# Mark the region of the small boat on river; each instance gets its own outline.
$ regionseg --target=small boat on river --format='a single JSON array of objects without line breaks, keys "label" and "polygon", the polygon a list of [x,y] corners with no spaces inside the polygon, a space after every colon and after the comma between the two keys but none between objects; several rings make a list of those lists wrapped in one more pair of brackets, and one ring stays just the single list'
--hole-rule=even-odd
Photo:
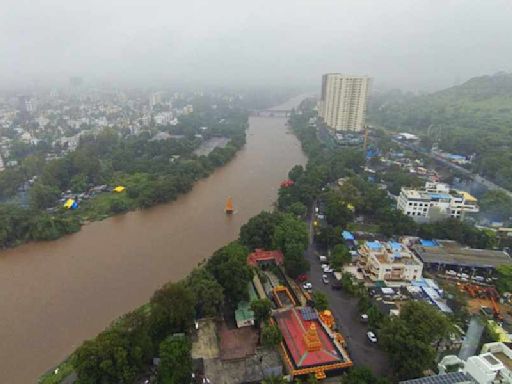
[{"label": "small boat on river", "polygon": [[227,201],[226,202],[225,209],[225,213],[229,215],[234,213],[233,201],[231,197],[228,197]]}]

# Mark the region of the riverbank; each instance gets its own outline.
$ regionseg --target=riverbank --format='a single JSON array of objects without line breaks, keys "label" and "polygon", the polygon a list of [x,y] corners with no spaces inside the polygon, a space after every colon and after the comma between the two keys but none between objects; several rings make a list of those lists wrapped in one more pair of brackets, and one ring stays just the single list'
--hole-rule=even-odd
[{"label": "riverbank", "polygon": [[[84,340],[94,336],[120,315],[134,309],[146,302],[152,293],[167,281],[176,281],[186,275],[201,261],[216,249],[236,238],[241,225],[260,211],[271,209],[277,197],[278,186],[293,165],[306,163],[297,138],[288,134],[284,118],[250,117],[247,135],[247,143],[228,164],[214,171],[208,178],[198,181],[189,193],[180,196],[173,202],[112,217],[84,226],[80,232],[49,242],[32,242],[0,253],[0,336],[3,342],[0,346],[0,369],[13,384],[35,382],[39,374],[63,359]],[[233,196],[236,212],[232,217],[226,217],[223,212],[225,200],[228,195]]]}]

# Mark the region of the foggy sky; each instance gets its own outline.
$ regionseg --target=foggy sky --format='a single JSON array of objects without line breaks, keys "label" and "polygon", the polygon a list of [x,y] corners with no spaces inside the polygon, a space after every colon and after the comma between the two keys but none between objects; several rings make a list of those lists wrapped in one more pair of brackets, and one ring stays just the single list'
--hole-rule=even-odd
[{"label": "foggy sky", "polygon": [[393,88],[433,90],[461,82],[472,76],[512,70],[512,0],[331,0],[208,0],[0,0],[0,88],[32,83],[59,84],[67,82],[69,76],[81,76],[87,81],[109,81],[116,84],[135,85],[174,84],[244,86],[290,85],[319,88],[321,73],[340,72],[371,75],[377,88]]}]

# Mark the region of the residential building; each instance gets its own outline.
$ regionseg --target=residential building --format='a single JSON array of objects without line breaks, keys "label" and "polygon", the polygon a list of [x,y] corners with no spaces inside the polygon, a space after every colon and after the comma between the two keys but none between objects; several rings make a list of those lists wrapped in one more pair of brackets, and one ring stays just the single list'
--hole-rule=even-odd
[{"label": "residential building", "polygon": [[406,215],[411,217],[418,222],[429,222],[436,221],[450,217],[460,219],[467,213],[475,213],[479,212],[479,207],[476,198],[466,192],[452,189],[447,184],[431,182],[426,182],[425,187],[421,189],[402,187],[400,194],[397,201],[397,209]]},{"label": "residential building", "polygon": [[365,120],[370,79],[366,76],[353,76],[336,73],[324,74],[322,80],[321,98],[319,105],[319,115],[327,126],[334,131],[363,131],[365,124]]},{"label": "residential building", "polygon": [[388,242],[370,241],[366,241],[359,249],[358,267],[362,270],[364,276],[374,282],[383,281],[392,285],[405,285],[414,280],[421,278],[423,269],[423,264],[406,246],[400,243],[392,241]]},{"label": "residential building", "polygon": [[439,364],[439,375],[405,381],[401,381],[400,384],[444,384],[448,383],[457,384],[508,384],[512,383],[512,350],[504,344],[499,342],[484,344],[480,355],[468,357],[467,362],[452,355],[445,356]]}]

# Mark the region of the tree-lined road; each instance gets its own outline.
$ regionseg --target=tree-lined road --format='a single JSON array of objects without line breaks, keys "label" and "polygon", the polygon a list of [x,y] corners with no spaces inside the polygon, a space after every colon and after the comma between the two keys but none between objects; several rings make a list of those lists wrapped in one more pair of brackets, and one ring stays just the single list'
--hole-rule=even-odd
[{"label": "tree-lined road", "polygon": [[[329,284],[324,284],[322,281],[323,272],[318,257],[313,235],[312,217],[308,219],[309,231],[309,246],[306,252],[306,257],[311,265],[311,269],[308,274],[309,280],[313,285],[313,291],[319,291],[326,294],[329,302],[329,308],[332,312],[343,335],[347,342],[349,353],[355,365],[360,366],[360,365],[369,367],[377,375],[390,375],[389,361],[386,353],[379,349],[379,346],[369,342],[366,334],[368,330],[367,325],[360,321],[360,315],[357,307],[358,299],[349,295],[345,292],[333,290]],[[333,275],[329,273],[329,280],[335,279]]]}]

